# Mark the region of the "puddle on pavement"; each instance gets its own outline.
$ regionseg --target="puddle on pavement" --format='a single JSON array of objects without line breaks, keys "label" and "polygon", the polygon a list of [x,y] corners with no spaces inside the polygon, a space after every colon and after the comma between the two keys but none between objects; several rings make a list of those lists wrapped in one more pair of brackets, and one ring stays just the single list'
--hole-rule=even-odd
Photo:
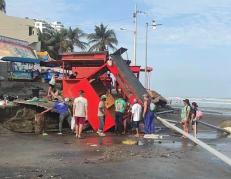
[{"label": "puddle on pavement", "polygon": [[[81,140],[76,140],[77,143],[81,142],[80,143],[94,150],[101,146],[106,146],[108,147],[118,145],[128,145],[140,147],[148,147],[162,146],[167,148],[176,149],[180,149],[187,150],[187,148],[191,148],[195,144],[188,139],[184,139],[170,135],[162,135],[162,138],[158,139],[145,139],[141,137],[142,138],[135,138],[132,136],[123,136],[107,135],[106,137],[92,136],[85,136],[87,137]],[[207,143],[210,141],[208,140],[215,140],[220,138],[219,133],[215,132],[204,131],[200,131],[198,134],[198,138]],[[62,142],[67,145],[72,145],[76,146],[76,143],[71,140],[66,139]],[[127,142],[123,143],[125,142],[123,141],[129,141]]]},{"label": "puddle on pavement", "polygon": [[98,137],[88,137],[82,140],[81,139],[81,143],[94,147],[99,146],[111,146],[115,144],[121,144],[124,139],[123,137],[108,136],[104,137],[100,137],[96,136]]},{"label": "puddle on pavement", "polygon": [[220,136],[217,132],[200,132],[197,134],[197,138],[200,139],[216,139],[221,138],[221,134]]}]

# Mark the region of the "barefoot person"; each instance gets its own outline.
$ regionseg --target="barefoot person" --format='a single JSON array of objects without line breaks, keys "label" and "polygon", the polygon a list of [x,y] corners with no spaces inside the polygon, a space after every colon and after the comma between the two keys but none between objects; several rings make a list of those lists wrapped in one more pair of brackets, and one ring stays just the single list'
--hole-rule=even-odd
[{"label": "barefoot person", "polygon": [[105,136],[104,132],[103,134],[103,129],[105,121],[105,102],[107,98],[106,95],[102,95],[101,98],[101,99],[98,106],[98,114],[99,122],[100,126],[99,124],[99,130],[98,128],[97,134],[100,136]]},{"label": "barefoot person", "polygon": [[[184,132],[188,133],[189,131],[189,124],[191,117],[191,108],[190,104],[189,99],[185,99],[184,101],[183,99],[184,106],[181,111],[181,121],[182,127],[184,131]],[[184,135],[183,137],[185,137]]]},{"label": "barefoot person", "polygon": [[198,136],[197,135],[197,128],[198,120],[200,120],[203,116],[203,112],[199,110],[198,109],[198,104],[195,102],[193,102],[192,105],[191,116],[191,120],[192,126],[194,137]]},{"label": "barefoot person", "polygon": [[191,122],[193,131],[194,137],[196,137],[197,129],[197,122],[196,113],[198,109],[198,106],[196,102],[194,102],[192,103],[191,116]]},{"label": "barefoot person", "polygon": [[134,99],[134,103],[132,107],[132,114],[133,126],[136,130],[136,132],[135,136],[138,137],[139,137],[139,123],[141,119],[142,111],[142,106],[139,104],[137,99]]},{"label": "barefoot person", "polygon": [[79,96],[80,97],[75,98],[73,105],[73,116],[75,117],[76,127],[76,137],[80,139],[83,137],[81,135],[82,133],[84,122],[88,119],[87,116],[88,112],[87,108],[88,104],[87,100],[84,96],[84,92],[81,90],[80,89]]},{"label": "barefoot person", "polygon": [[59,131],[58,135],[62,135],[62,127],[64,120],[67,120],[69,124],[70,127],[71,125],[71,115],[67,104],[63,101],[61,96],[57,96],[54,100],[55,100],[55,102],[52,108],[50,108],[46,110],[39,114],[43,115],[43,114],[52,110],[58,113],[59,115]]}]

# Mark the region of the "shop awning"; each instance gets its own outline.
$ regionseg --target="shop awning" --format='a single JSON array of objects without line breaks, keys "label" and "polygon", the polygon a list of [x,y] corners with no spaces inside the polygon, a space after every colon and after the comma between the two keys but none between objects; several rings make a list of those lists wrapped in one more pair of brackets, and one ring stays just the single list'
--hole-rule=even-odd
[{"label": "shop awning", "polygon": [[29,63],[33,63],[40,64],[41,60],[36,59],[32,58],[28,58],[16,57],[4,57],[0,60],[10,62],[16,62]]}]

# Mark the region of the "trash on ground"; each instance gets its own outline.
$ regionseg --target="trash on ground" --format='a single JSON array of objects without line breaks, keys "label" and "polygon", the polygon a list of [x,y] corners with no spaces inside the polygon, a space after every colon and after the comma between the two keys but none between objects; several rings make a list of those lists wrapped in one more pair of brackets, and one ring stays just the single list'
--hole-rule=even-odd
[{"label": "trash on ground", "polygon": [[137,144],[140,146],[143,146],[144,144],[144,142],[140,140],[139,140]]},{"label": "trash on ground", "polygon": [[146,139],[161,139],[164,137],[162,135],[152,134],[145,134],[144,137]]},{"label": "trash on ground", "polygon": [[137,144],[137,141],[128,139],[123,141],[122,140],[122,144],[131,145],[133,145]]},{"label": "trash on ground", "polygon": [[97,145],[95,144],[93,144],[89,146],[93,147],[97,147]]},{"label": "trash on ground", "polygon": [[224,129],[230,132],[231,134],[231,127],[225,127]]}]

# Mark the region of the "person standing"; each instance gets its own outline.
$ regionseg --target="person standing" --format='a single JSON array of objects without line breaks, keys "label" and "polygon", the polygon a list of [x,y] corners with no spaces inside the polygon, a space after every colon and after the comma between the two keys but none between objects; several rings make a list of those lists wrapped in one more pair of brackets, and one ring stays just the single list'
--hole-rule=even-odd
[{"label": "person standing", "polygon": [[73,72],[69,77],[69,79],[76,79],[78,74],[77,72]]},{"label": "person standing", "polygon": [[110,73],[107,74],[106,83],[106,87],[109,94],[111,94],[113,83]]},{"label": "person standing", "polygon": [[105,121],[105,117],[106,111],[105,102],[107,98],[106,95],[102,95],[98,106],[98,112],[99,124],[99,128],[97,132],[98,135],[101,136],[105,136],[105,134],[103,132],[104,125]]},{"label": "person standing", "polygon": [[198,104],[196,102],[192,102],[191,116],[191,120],[192,126],[194,137],[197,137],[197,128],[198,120],[202,119],[203,115],[203,112],[198,109]]},{"label": "person standing", "polygon": [[82,135],[83,126],[85,121],[88,120],[88,108],[87,110],[88,104],[87,100],[84,96],[84,92],[81,90],[80,89],[79,96],[80,97],[75,98],[73,105],[73,117],[75,118],[76,130],[76,137],[80,139],[82,138],[81,133]]},{"label": "person standing", "polygon": [[50,108],[46,110],[39,114],[43,115],[43,114],[52,110],[58,113],[59,115],[59,131],[58,135],[62,135],[62,129],[63,121],[66,119],[68,122],[70,127],[71,125],[71,114],[69,110],[68,106],[63,100],[62,101],[60,96],[58,96],[54,99],[55,101],[55,102],[52,108]]},{"label": "person standing", "polygon": [[[189,131],[189,122],[191,118],[191,108],[190,104],[189,99],[185,99],[183,100],[184,106],[181,111],[181,121],[182,127],[184,131],[184,132],[188,133]],[[185,138],[184,134],[183,137]]]},{"label": "person standing", "polygon": [[124,99],[120,97],[117,100],[116,98],[115,105],[115,121],[116,119],[115,124],[115,133],[120,133],[121,135],[122,131],[122,123],[123,117],[126,107],[126,103]]},{"label": "person standing", "polygon": [[152,104],[148,94],[145,94],[144,97],[144,108],[143,112],[144,124],[144,130],[145,134],[153,134],[155,131],[154,123],[154,119],[155,115],[153,110],[150,109],[150,105]]},{"label": "person standing", "polygon": [[52,76],[52,77],[50,81],[49,82],[49,86],[47,96],[49,100],[52,100],[57,97],[59,92],[56,88],[56,84],[55,77],[57,76],[53,75]]},{"label": "person standing", "polygon": [[133,104],[131,112],[132,112],[133,127],[136,129],[136,133],[135,136],[138,137],[139,137],[139,123],[141,119],[142,111],[142,106],[139,104],[137,99],[134,99],[134,104]]},{"label": "person standing", "polygon": [[123,126],[123,130],[122,134],[125,135],[127,131],[127,124],[131,118],[131,108],[130,103],[125,100],[126,104],[126,108],[124,113],[126,114],[124,115],[123,116],[123,120],[122,118]]}]

